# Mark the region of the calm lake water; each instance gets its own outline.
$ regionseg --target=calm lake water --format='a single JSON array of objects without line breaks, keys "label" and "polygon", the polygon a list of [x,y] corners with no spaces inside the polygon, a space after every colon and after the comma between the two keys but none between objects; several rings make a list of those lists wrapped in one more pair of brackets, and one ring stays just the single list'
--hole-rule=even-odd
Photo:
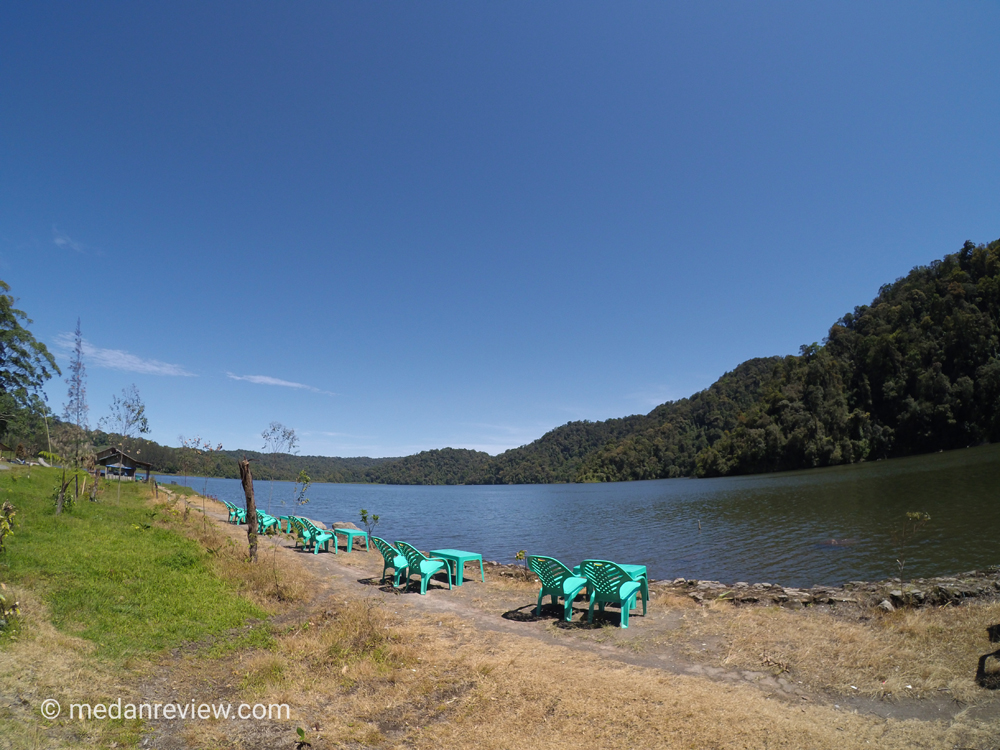
[{"label": "calm lake water", "polygon": [[[589,557],[646,565],[651,578],[685,578],[778,583],[791,586],[829,585],[899,576],[896,559],[905,559],[905,577],[942,575],[1000,564],[1000,444],[944,453],[843,467],[747,477],[660,480],[609,484],[482,486],[412,486],[313,484],[307,506],[294,506],[292,483],[274,482],[270,510],[275,515],[293,512],[322,521],[352,521],[358,526],[361,507],[382,516],[376,534],[392,541],[405,540],[422,549],[455,548],[481,552],[486,559],[510,563],[518,550],[553,556],[572,566]],[[239,480],[188,478],[188,485],[243,506],[244,500]],[[909,511],[929,512],[931,519],[918,536],[902,546],[893,538]],[[258,507],[268,509],[270,483],[255,482]],[[160,481],[184,483],[184,478],[169,477]]]}]

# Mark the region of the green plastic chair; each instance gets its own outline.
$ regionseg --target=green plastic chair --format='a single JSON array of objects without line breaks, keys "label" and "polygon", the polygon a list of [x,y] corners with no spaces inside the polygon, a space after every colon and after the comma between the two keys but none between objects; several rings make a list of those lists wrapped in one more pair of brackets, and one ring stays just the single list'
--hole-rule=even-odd
[{"label": "green plastic chair", "polygon": [[572,618],[572,604],[575,598],[588,584],[588,580],[581,576],[575,576],[569,568],[559,561],[550,557],[531,555],[527,557],[528,568],[538,576],[541,582],[541,588],[539,593],[535,612],[536,616],[541,614],[542,601],[544,596],[551,596],[551,603],[556,606],[560,597],[564,599],[564,620],[569,623]]},{"label": "green plastic chair", "polygon": [[[648,587],[648,579],[645,565],[626,564],[618,564],[634,581],[641,583],[641,594],[644,606],[644,616],[646,612],[646,607],[649,600]],[[580,566],[576,566],[573,571],[574,575],[580,576]],[[589,592],[585,592],[585,596],[589,596]]]},{"label": "green plastic chair", "polygon": [[[601,560],[584,560],[580,565],[581,575],[587,580],[590,602],[587,622],[593,622],[593,609],[595,602],[598,603],[600,611],[604,611],[605,605],[611,603],[621,607],[621,628],[628,628],[629,609],[636,607],[636,596],[642,589],[642,583],[634,580],[622,567],[613,562]],[[646,614],[646,598],[643,602],[643,614]]]},{"label": "green plastic chair", "polygon": [[366,550],[370,550],[368,533],[362,530],[343,528],[330,529],[336,534],[341,534],[347,537],[347,552],[350,553],[352,551],[353,541],[355,537],[363,537],[366,545]]},{"label": "green plastic chair", "polygon": [[277,517],[278,521],[278,527],[279,531],[286,532],[285,526],[287,523],[287,533],[293,533],[293,524],[292,519],[296,517],[289,515],[282,515]]},{"label": "green plastic chair", "polygon": [[382,555],[384,559],[384,564],[381,582],[384,583],[386,576],[386,571],[391,566],[394,570],[394,575],[393,586],[398,587],[400,583],[400,578],[406,573],[408,566],[407,558],[397,549],[384,539],[372,536],[371,541]]},{"label": "green plastic chair", "polygon": [[258,534],[266,534],[269,529],[276,526],[280,529],[279,520],[268,514],[258,510],[257,512],[258,526]]},{"label": "green plastic chair", "polygon": [[421,577],[420,595],[425,595],[429,578],[434,574],[443,569],[448,577],[449,590],[452,589],[452,581],[450,565],[442,558],[429,558],[410,544],[397,540],[396,546],[406,559],[407,563],[406,581],[408,586],[411,574],[418,573]]},{"label": "green plastic chair", "polygon": [[288,516],[287,519],[289,523],[289,532],[295,535],[295,548],[302,542],[303,548],[308,548],[308,542],[310,535],[308,528],[303,524],[301,519],[295,516]]},{"label": "green plastic chair", "polygon": [[234,523],[238,525],[246,522],[246,513],[245,509],[238,507],[234,503],[227,501],[222,501],[229,511],[229,522]]},{"label": "green plastic chair", "polygon": [[[291,520],[294,526],[297,535],[296,546],[301,539],[304,549],[308,550],[310,544],[312,545],[314,554],[318,554],[319,546],[322,544],[327,551],[329,551],[329,541],[334,538],[334,534],[330,531],[320,529],[308,519],[302,517],[292,516]],[[337,554],[336,544],[334,544],[334,553]]]}]

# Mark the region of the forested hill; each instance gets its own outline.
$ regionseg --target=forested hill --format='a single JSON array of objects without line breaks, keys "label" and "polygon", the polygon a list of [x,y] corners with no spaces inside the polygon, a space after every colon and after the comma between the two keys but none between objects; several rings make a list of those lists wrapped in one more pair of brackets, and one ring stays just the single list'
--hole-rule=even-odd
[{"label": "forested hill", "polygon": [[[346,458],[319,456],[303,456],[280,453],[271,454],[254,451],[230,450],[198,452],[190,449],[165,446],[142,438],[126,440],[125,450],[131,455],[152,464],[154,472],[169,474],[231,478],[239,478],[238,461],[244,456],[251,460],[251,468],[255,478],[264,480],[273,479],[294,481],[301,470],[305,470],[313,482],[367,482],[366,472],[377,465],[402,460],[398,458]],[[94,430],[90,436],[95,451],[119,444],[121,437]]]},{"label": "forested hill", "polygon": [[[449,482],[494,483],[573,481],[606,481],[756,473],[831,465],[955,448],[1000,440],[1000,239],[984,247],[968,243],[957,253],[912,270],[908,275],[882,287],[873,303],[857,307],[833,324],[824,343],[803,346],[798,355],[749,360],[690,398],[663,404],[648,414],[598,422],[573,422],[553,430],[531,444],[470,465],[464,479],[451,474]],[[369,469],[370,481],[390,481],[392,463]]]},{"label": "forested hill", "polygon": [[[882,287],[875,300],[845,315],[831,327],[824,342],[803,346],[798,355],[754,359],[744,362],[701,393],[659,406],[650,413],[599,422],[572,422],[555,429],[531,443],[493,457],[477,451],[446,448],[395,459],[270,456],[255,454],[255,476],[294,479],[301,467],[316,481],[416,484],[479,484],[607,481],[755,473],[823,466],[955,448],[1000,440],[1000,242],[985,246],[968,243],[959,251]],[[142,454],[159,469],[181,470],[185,461],[214,476],[236,476],[236,459],[243,451],[228,451],[199,458],[149,443]]]},{"label": "forested hill", "polygon": [[960,252],[918,268],[882,289],[872,304],[858,307],[833,324],[823,345],[803,346],[799,355],[745,363],[701,394],[656,408],[649,416],[657,425],[606,445],[588,457],[577,479],[611,481],[687,475],[704,476],[754,473],[821,466],[950,449],[1000,440],[1000,239],[983,247],[967,242]]}]

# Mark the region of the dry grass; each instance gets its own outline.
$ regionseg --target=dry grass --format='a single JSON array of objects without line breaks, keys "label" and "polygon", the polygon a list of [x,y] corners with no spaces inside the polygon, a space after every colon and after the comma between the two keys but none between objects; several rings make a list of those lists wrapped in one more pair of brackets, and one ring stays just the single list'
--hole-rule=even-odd
[{"label": "dry grass", "polygon": [[970,722],[951,724],[914,721],[899,722],[863,717],[829,707],[768,699],[764,693],[748,685],[728,685],[605,661],[599,656],[503,634],[478,632],[460,619],[416,617],[404,622],[387,606],[353,600],[325,620],[289,633],[280,640],[281,659],[260,654],[244,664],[254,684],[245,686],[245,695],[268,701],[286,701],[296,707],[295,722],[311,729],[308,738],[315,749],[348,746],[399,748],[509,748],[541,744],[558,747],[598,744],[603,747],[739,748],[893,748],[986,747],[991,728]]},{"label": "dry grass", "polygon": [[92,642],[61,632],[52,626],[47,608],[42,600],[27,589],[9,586],[8,590],[21,604],[20,627],[16,636],[5,643],[0,664],[0,747],[15,750],[46,747],[87,748],[113,742],[126,743],[138,737],[136,724],[101,722],[80,723],[64,721],[46,721],[39,716],[39,707],[44,699],[56,699],[67,712],[70,702],[103,702],[123,694],[126,689],[117,671],[105,667],[90,656],[97,648]]},{"label": "dry grass", "polygon": [[993,650],[986,637],[986,627],[1000,621],[1000,604],[979,604],[949,608],[931,608],[884,613],[877,610],[856,612],[854,618],[820,610],[794,611],[776,607],[735,607],[725,603],[714,603],[687,615],[682,633],[696,643],[702,637],[721,636],[725,642],[718,664],[731,668],[761,670],[784,676],[811,686],[856,695],[924,698],[941,693],[966,703],[982,700],[986,694],[972,680],[980,654]]}]

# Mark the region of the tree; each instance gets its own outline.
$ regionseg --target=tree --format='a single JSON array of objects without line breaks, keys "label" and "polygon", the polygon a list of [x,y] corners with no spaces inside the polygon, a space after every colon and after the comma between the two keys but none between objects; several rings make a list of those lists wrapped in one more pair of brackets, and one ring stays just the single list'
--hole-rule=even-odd
[{"label": "tree", "polygon": [[64,420],[76,426],[77,429],[73,431],[74,438],[73,451],[73,462],[76,467],[80,464],[82,440],[89,429],[88,417],[89,409],[86,399],[86,372],[83,360],[83,343],[80,319],[78,319],[74,337],[75,344],[70,366],[70,377],[65,380],[69,387],[68,391],[67,402],[64,406]]},{"label": "tree", "polygon": [[210,441],[202,440],[199,435],[192,438],[186,438],[179,434],[178,439],[180,443],[181,459],[181,465],[185,478],[185,485],[187,485],[187,477],[190,470],[200,470],[205,476],[207,484],[208,469],[207,462],[205,458],[207,454],[222,451],[223,447],[221,443],[213,446]]},{"label": "tree", "polygon": [[[9,396],[19,408],[30,408],[33,402],[31,398],[54,373],[61,374],[53,356],[42,343],[37,341],[21,323],[31,324],[25,313],[13,307],[16,301],[12,296],[4,293],[0,295],[0,391]],[[0,279],[0,291],[8,292],[11,287]]]},{"label": "tree", "polygon": [[33,323],[24,312],[14,307],[16,299],[7,293],[11,287],[0,279],[0,433],[8,432],[9,423],[17,424],[18,438],[26,438],[39,419],[47,414],[47,408],[40,390],[42,386],[53,374],[61,374],[53,356],[42,343],[37,341],[24,324]]},{"label": "tree", "polygon": [[[199,465],[204,466],[204,457],[209,453],[221,451],[223,447],[221,442],[214,446],[207,440],[202,440],[199,435],[192,438],[186,438],[182,434],[178,438],[181,444],[182,456],[181,460],[185,475],[185,485],[187,485],[187,477],[188,469]],[[205,497],[207,493],[207,470],[205,470],[204,485],[202,494],[203,502],[203,518],[207,524],[207,515],[205,507]]]},{"label": "tree", "polygon": [[[127,442],[136,438],[141,434],[149,433],[150,429],[145,414],[145,406],[142,401],[137,387],[133,384],[123,389],[121,397],[113,396],[109,415],[101,419],[100,424],[101,428],[118,435],[120,439],[118,444],[119,458],[119,463],[122,463],[122,457],[127,446]],[[118,474],[118,498],[120,501],[120,492],[121,470]]]},{"label": "tree", "polygon": [[261,435],[264,440],[264,445],[262,450],[270,454],[270,464],[271,474],[268,507],[267,511],[270,513],[273,496],[273,476],[275,469],[275,460],[278,453],[294,453],[298,440],[294,430],[285,426],[273,420],[268,427]]},{"label": "tree", "polygon": [[83,341],[82,337],[80,319],[78,318],[77,325],[74,336],[75,345],[70,366],[70,377],[65,380],[69,387],[67,402],[64,406],[64,420],[72,423],[83,430],[89,430],[88,416],[89,408],[86,399],[86,372],[83,360]]}]

